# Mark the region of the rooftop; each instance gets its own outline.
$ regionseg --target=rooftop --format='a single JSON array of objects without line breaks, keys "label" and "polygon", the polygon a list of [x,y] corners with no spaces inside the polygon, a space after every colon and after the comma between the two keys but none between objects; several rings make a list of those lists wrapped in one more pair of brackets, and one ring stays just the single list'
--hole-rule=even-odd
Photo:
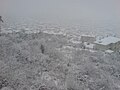
[{"label": "rooftop", "polygon": [[104,45],[108,45],[112,43],[116,43],[116,42],[120,41],[120,38],[110,36],[105,38],[104,38],[100,40],[95,41],[94,43]]}]

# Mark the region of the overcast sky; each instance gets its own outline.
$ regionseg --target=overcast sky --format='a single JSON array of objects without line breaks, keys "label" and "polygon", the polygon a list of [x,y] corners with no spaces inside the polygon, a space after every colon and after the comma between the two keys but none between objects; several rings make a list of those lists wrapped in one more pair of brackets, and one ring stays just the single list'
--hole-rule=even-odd
[{"label": "overcast sky", "polygon": [[57,20],[67,21],[68,20],[75,21],[83,19],[88,20],[88,19],[95,20],[120,20],[120,0],[0,0],[0,11],[2,16],[3,12],[9,14],[19,16],[33,16],[43,18],[50,20],[52,19]]}]

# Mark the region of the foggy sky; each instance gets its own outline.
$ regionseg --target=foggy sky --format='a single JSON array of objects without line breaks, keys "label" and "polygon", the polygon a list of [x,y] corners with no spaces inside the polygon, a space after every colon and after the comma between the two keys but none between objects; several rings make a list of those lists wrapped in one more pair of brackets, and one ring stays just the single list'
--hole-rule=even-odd
[{"label": "foggy sky", "polygon": [[44,18],[50,20],[67,21],[78,21],[82,19],[89,20],[89,19],[92,20],[120,20],[120,6],[119,8],[120,1],[118,0],[0,0],[0,5],[1,5],[0,9],[1,15],[4,11],[5,14],[9,14],[15,16],[24,16],[22,17],[29,16],[33,16],[41,18]]}]

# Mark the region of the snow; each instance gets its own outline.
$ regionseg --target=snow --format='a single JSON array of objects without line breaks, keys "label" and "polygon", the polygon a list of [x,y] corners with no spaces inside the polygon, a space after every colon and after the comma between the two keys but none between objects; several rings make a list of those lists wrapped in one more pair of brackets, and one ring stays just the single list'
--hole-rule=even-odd
[{"label": "snow", "polygon": [[87,44],[87,42],[84,43],[85,47],[90,48],[92,49],[94,46],[94,44]]},{"label": "snow", "polygon": [[7,33],[5,34],[10,33],[11,33],[13,32],[9,30],[7,31],[2,31],[2,33]]},{"label": "snow", "polygon": [[25,30],[29,31],[31,29],[29,28],[25,28]]},{"label": "snow", "polygon": [[39,33],[41,31],[33,30],[28,30],[30,31],[26,31],[24,32],[28,34],[35,33]]},{"label": "snow", "polygon": [[104,51],[107,53],[113,53],[115,51],[109,50]]},{"label": "snow", "polygon": [[76,44],[80,44],[80,41],[69,40],[73,43]]},{"label": "snow", "polygon": [[94,50],[89,50],[89,51],[95,53],[93,52],[98,52]]},{"label": "snow", "polygon": [[95,37],[95,35],[91,34],[92,35],[87,34],[83,34],[80,36],[91,37]]},{"label": "snow", "polygon": [[8,87],[4,87],[0,90],[14,90],[12,88]]},{"label": "snow", "polygon": [[[20,85],[22,85],[19,90],[23,90],[24,87],[28,88],[27,90],[38,90],[42,90],[43,89],[38,87],[43,85],[40,84],[46,85],[45,87],[49,89],[49,85],[51,87],[54,85],[57,90],[58,87],[58,90],[72,89],[76,90],[76,87],[79,86],[77,89],[82,88],[86,90],[91,88],[95,90],[98,85],[102,87],[96,89],[99,89],[97,90],[104,89],[104,87],[106,87],[111,90],[115,90],[113,87],[120,89],[119,81],[118,83],[115,79],[119,80],[119,59],[119,55],[110,50],[106,50],[107,54],[105,53],[104,52],[92,49],[94,45],[86,42],[83,44],[88,48],[82,49],[84,48],[77,48],[73,46],[77,45],[76,46],[82,43],[81,42],[78,38],[80,37],[73,35],[75,34],[71,34],[70,39],[66,37],[64,38],[68,40],[72,40],[66,44],[61,43],[62,39],[61,40],[58,44],[62,45],[63,46],[59,47],[56,48],[57,36],[59,36],[55,34],[62,34],[62,32],[53,32],[46,29],[46,33],[48,33],[53,34],[48,37],[47,38],[45,34],[41,35],[43,30],[39,29],[32,29],[28,27],[28,28],[25,29],[25,33],[34,33],[29,35],[29,37],[25,37],[24,33],[19,33],[9,34],[7,37],[7,34],[2,36],[1,37],[1,45],[0,50],[4,51],[6,52],[0,52],[0,58],[4,60],[0,60],[0,67],[4,72],[1,73],[1,76],[4,75],[6,76],[9,75],[6,80],[11,80],[10,82],[13,82],[9,85],[13,85],[16,81],[20,83]],[[108,37],[104,38],[103,38],[98,42],[105,43],[114,43],[120,40],[119,38],[112,37],[108,39]],[[47,53],[46,54],[42,54],[39,47],[42,42],[45,46],[45,48]],[[11,31],[12,32],[16,31],[20,32],[21,29],[17,28],[14,30],[7,30],[6,28],[6,33]],[[0,90],[14,90],[9,87],[4,87]],[[38,35],[37,37],[33,38],[32,39],[32,35]],[[16,38],[18,34],[22,35],[20,36],[22,37]],[[64,89],[64,83],[68,85]],[[38,30],[42,30],[40,34],[34,34],[39,32],[41,31]],[[14,77],[12,81],[12,76],[14,73],[15,79]],[[30,84],[25,82],[32,82],[31,86]],[[50,43],[45,41],[51,40]],[[56,42],[52,42],[55,38]],[[110,85],[107,84],[110,83],[114,83]],[[90,35],[85,35],[88,36],[93,37]],[[70,36],[69,32],[67,35]],[[29,39],[24,39],[24,38],[28,38]],[[51,42],[53,43],[51,46]],[[84,83],[84,81],[88,82]],[[16,88],[20,88],[18,87],[16,86]],[[8,52],[5,51],[8,50]],[[63,87],[63,89],[60,88]],[[64,35],[64,30],[63,33]],[[72,44],[70,43],[73,42]],[[113,72],[114,69],[114,74]],[[92,80],[92,85],[91,83]],[[82,82],[83,84],[81,85]]]},{"label": "snow", "polygon": [[60,32],[48,31],[42,31],[45,33],[57,35],[62,35],[66,36],[66,33]]},{"label": "snow", "polygon": [[116,42],[120,41],[120,38],[110,36],[105,38],[104,38],[100,40],[95,41],[96,44],[107,45],[112,43],[116,43]]}]

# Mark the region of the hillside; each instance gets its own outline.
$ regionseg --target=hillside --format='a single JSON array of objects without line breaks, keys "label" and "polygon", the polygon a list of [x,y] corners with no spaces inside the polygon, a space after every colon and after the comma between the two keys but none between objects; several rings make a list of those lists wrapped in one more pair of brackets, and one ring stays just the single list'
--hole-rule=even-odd
[{"label": "hillside", "polygon": [[119,61],[120,56],[119,53],[108,54],[103,52],[97,51],[90,51],[85,49],[79,48],[81,47],[76,48],[74,43],[70,42],[68,37],[63,35],[59,35],[44,33],[43,32],[35,33],[28,34],[24,32],[15,32],[13,33],[2,33],[0,37],[0,90],[120,90],[120,59]]}]

